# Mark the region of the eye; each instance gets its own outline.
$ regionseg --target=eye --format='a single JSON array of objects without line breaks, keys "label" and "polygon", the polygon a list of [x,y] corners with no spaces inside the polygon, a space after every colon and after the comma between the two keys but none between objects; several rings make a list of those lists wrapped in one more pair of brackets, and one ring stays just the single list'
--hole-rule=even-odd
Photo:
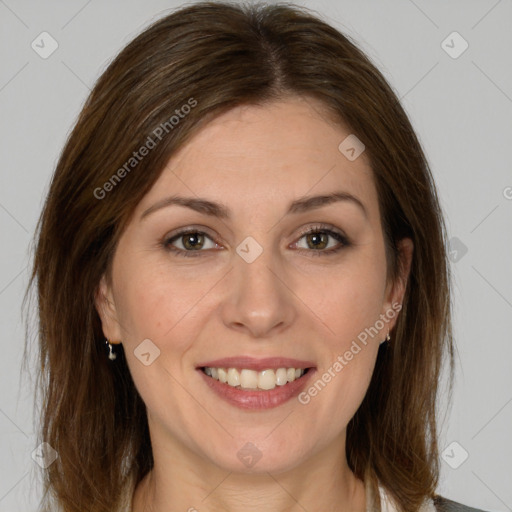
[{"label": "eye", "polygon": [[[320,225],[310,227],[310,228],[302,232],[299,240],[305,239],[307,249],[304,249],[313,256],[329,255],[337,252],[351,244],[345,235],[326,226]],[[329,238],[338,242],[338,244],[335,243],[334,246],[329,247]],[[296,247],[300,242],[296,242]]]},{"label": "eye", "polygon": [[[163,243],[164,247],[179,256],[192,257],[199,256],[202,248],[211,249],[219,246],[212,240],[210,236],[203,232],[196,229],[187,229],[181,231],[172,237],[167,239]],[[209,239],[212,245],[210,247],[205,241]],[[176,241],[178,247],[172,246]]]}]

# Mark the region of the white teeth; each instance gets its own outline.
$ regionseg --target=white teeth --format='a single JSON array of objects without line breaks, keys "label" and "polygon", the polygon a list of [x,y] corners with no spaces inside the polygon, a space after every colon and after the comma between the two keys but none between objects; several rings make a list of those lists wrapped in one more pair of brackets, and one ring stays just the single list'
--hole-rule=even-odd
[{"label": "white teeth", "polygon": [[205,374],[221,382],[240,389],[255,390],[253,389],[269,390],[273,389],[277,386],[282,386],[299,378],[305,373],[305,369],[295,368],[280,368],[275,370],[269,369],[259,372],[250,369],[222,368],[216,368],[206,367],[203,369]]},{"label": "white teeth", "polygon": [[284,385],[288,382],[287,375],[287,370],[284,368],[280,368],[275,372],[276,378],[276,384],[280,386]]},{"label": "white teeth", "polygon": [[249,389],[256,389],[258,386],[258,374],[255,370],[243,369],[240,373],[240,384],[242,388]]},{"label": "white teeth", "polygon": [[227,384],[234,387],[240,385],[240,377],[239,372],[235,369],[230,367],[227,373]]},{"label": "white teeth", "polygon": [[223,383],[226,383],[227,381],[227,373],[225,369],[223,368],[218,368],[218,380]]},{"label": "white teeth", "polygon": [[276,384],[276,378],[274,370],[271,369],[260,372],[258,378],[258,388],[265,390],[275,389]]}]

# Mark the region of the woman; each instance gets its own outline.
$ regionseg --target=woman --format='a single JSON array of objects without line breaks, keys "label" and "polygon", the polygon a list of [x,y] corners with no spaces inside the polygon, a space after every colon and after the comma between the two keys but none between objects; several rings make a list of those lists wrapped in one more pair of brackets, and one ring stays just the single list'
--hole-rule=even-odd
[{"label": "woman", "polygon": [[46,501],[54,511],[133,511],[294,510],[395,511],[472,510],[435,494],[439,475],[436,412],[439,376],[444,362],[453,367],[449,284],[444,223],[426,158],[404,111],[384,78],[352,41],[310,13],[292,5],[250,6],[222,3],[196,3],[155,22],[124,49],[98,80],[61,155],[40,220],[31,284],[38,286],[42,411],[41,437],[59,456],[45,470]]}]

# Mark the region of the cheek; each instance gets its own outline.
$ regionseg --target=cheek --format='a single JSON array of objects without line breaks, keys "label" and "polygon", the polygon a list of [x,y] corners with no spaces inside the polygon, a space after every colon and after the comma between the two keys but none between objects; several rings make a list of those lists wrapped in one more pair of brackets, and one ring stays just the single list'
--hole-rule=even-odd
[{"label": "cheek", "polygon": [[385,269],[380,261],[367,261],[361,261],[338,273],[319,294],[319,305],[321,316],[325,323],[330,329],[336,348],[343,349],[346,343],[357,337],[359,333],[374,325],[381,312],[386,283],[385,278]]},{"label": "cheek", "polygon": [[315,377],[300,398],[301,403],[310,411],[311,418],[329,418],[322,435],[327,439],[335,436],[345,428],[358,409],[365,396],[373,373],[380,340],[379,336],[374,337],[367,335],[365,329],[373,325],[378,317],[380,304],[378,300],[372,300],[370,295],[357,288],[347,289],[337,295],[337,307],[330,314],[328,320],[330,329],[335,332],[324,340],[324,357]]},{"label": "cheek", "polygon": [[[141,264],[131,260],[131,265],[126,265],[122,271],[134,278],[118,280],[123,285],[118,289],[122,325],[124,336],[122,341],[129,369],[138,391],[149,408],[155,410],[182,410],[180,404],[188,403],[188,398],[178,383],[183,381],[183,375],[189,371],[190,352],[203,331],[212,309],[211,302],[213,295],[208,293],[218,280],[218,276],[203,274],[200,280],[192,270],[185,272],[174,269],[164,262],[154,262]],[[150,361],[155,356],[155,362],[146,367],[138,356],[148,352]],[[167,389],[165,407],[161,403],[161,389]],[[141,352],[141,346],[147,347]],[[177,380],[173,376],[180,376]]]},{"label": "cheek", "polygon": [[[374,328],[380,316],[385,288],[385,264],[373,257],[361,257],[357,262],[353,262],[347,270],[339,273],[325,288],[318,303],[324,324],[328,327],[329,333],[324,339],[325,356],[322,360],[322,366],[315,380],[318,384],[311,390],[318,407],[326,414],[335,411],[337,416],[336,427],[347,423],[356,411],[364,397],[372,375],[381,337]],[[340,403],[340,395],[344,399]]]},{"label": "cheek", "polygon": [[124,258],[123,265],[119,267],[119,280],[120,286],[117,292],[116,307],[119,303],[118,316],[125,331],[125,337],[123,341],[132,345],[138,343],[147,338],[153,340],[157,345],[173,337],[173,332],[180,332],[180,339],[187,339],[182,334],[183,329],[195,315],[201,300],[214,283],[214,279],[209,279],[207,274],[198,279],[194,275],[169,266],[164,262],[156,262],[152,261],[142,262],[137,260],[136,255]]}]

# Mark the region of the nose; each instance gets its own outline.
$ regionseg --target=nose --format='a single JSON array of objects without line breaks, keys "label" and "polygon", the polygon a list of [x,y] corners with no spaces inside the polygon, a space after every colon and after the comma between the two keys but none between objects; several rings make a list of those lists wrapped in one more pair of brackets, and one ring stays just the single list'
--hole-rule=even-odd
[{"label": "nose", "polygon": [[291,286],[287,279],[282,267],[273,255],[271,250],[265,250],[253,261],[249,263],[237,254],[234,258],[234,269],[230,272],[229,291],[222,306],[222,313],[223,321],[226,326],[255,338],[268,338],[290,327],[293,323],[297,315],[297,298],[294,294]]}]

